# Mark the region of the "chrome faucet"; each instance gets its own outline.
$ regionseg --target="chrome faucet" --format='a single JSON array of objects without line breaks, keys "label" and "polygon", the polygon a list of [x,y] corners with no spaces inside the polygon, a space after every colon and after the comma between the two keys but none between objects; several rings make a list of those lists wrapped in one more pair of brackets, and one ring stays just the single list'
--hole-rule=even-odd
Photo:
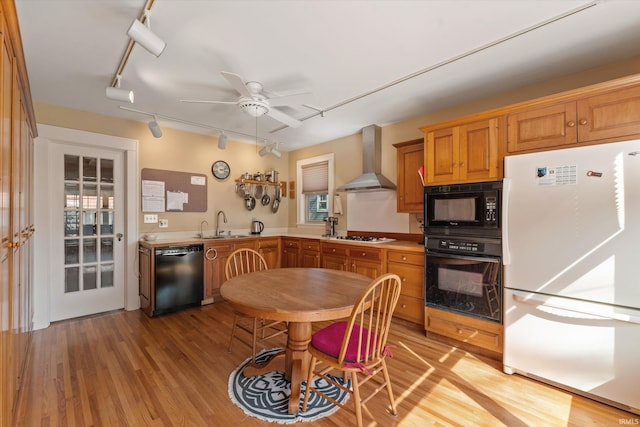
[{"label": "chrome faucet", "polygon": [[224,223],[227,223],[227,218],[225,213],[223,212],[225,211],[219,210],[216,217],[216,236],[219,236],[224,231],[220,230],[219,224],[220,224],[219,218],[220,220],[220,214],[222,214]]},{"label": "chrome faucet", "polygon": [[209,225],[207,221],[205,220],[203,220],[200,225],[200,238],[204,238],[203,225],[203,224],[207,223],[205,224]]}]

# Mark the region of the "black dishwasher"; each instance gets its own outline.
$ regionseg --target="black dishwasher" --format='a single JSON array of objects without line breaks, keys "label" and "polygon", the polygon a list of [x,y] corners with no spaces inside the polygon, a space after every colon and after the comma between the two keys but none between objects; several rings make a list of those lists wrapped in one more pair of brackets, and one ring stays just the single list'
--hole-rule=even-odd
[{"label": "black dishwasher", "polygon": [[200,305],[203,298],[204,280],[204,269],[203,244],[194,245],[176,246],[156,248],[155,253],[155,306],[151,316],[177,311],[183,309]]}]

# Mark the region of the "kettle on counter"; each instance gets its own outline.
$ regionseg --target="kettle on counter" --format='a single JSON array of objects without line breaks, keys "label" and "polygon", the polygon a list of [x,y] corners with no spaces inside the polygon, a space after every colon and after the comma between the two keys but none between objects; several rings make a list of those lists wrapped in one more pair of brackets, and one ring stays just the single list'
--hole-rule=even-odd
[{"label": "kettle on counter", "polygon": [[264,223],[260,221],[256,220],[253,220],[251,224],[251,234],[260,234],[264,229]]}]

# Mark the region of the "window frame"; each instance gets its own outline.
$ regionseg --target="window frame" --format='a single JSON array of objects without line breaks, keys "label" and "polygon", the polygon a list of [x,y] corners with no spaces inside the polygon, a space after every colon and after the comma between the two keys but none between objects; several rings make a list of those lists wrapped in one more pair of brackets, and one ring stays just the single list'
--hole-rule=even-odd
[{"label": "window frame", "polygon": [[303,185],[303,167],[312,164],[326,162],[327,164],[328,183],[327,200],[327,213],[333,212],[333,200],[335,192],[334,187],[334,173],[335,169],[334,160],[334,152],[322,155],[316,156],[309,158],[296,161],[296,179],[297,183],[296,188],[297,208],[296,206],[297,218],[296,223],[298,227],[307,227],[320,228],[325,226],[325,221],[308,221],[306,217],[306,213],[307,197],[302,193]]}]

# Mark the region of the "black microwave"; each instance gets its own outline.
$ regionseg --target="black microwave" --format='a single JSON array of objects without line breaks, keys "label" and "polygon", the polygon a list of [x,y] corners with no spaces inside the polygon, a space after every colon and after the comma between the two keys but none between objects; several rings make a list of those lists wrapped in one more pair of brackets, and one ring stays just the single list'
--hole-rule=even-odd
[{"label": "black microwave", "polygon": [[502,181],[485,182],[432,186],[424,187],[425,235],[474,235],[490,237],[501,237],[501,220],[500,216],[502,189],[503,185]]}]

